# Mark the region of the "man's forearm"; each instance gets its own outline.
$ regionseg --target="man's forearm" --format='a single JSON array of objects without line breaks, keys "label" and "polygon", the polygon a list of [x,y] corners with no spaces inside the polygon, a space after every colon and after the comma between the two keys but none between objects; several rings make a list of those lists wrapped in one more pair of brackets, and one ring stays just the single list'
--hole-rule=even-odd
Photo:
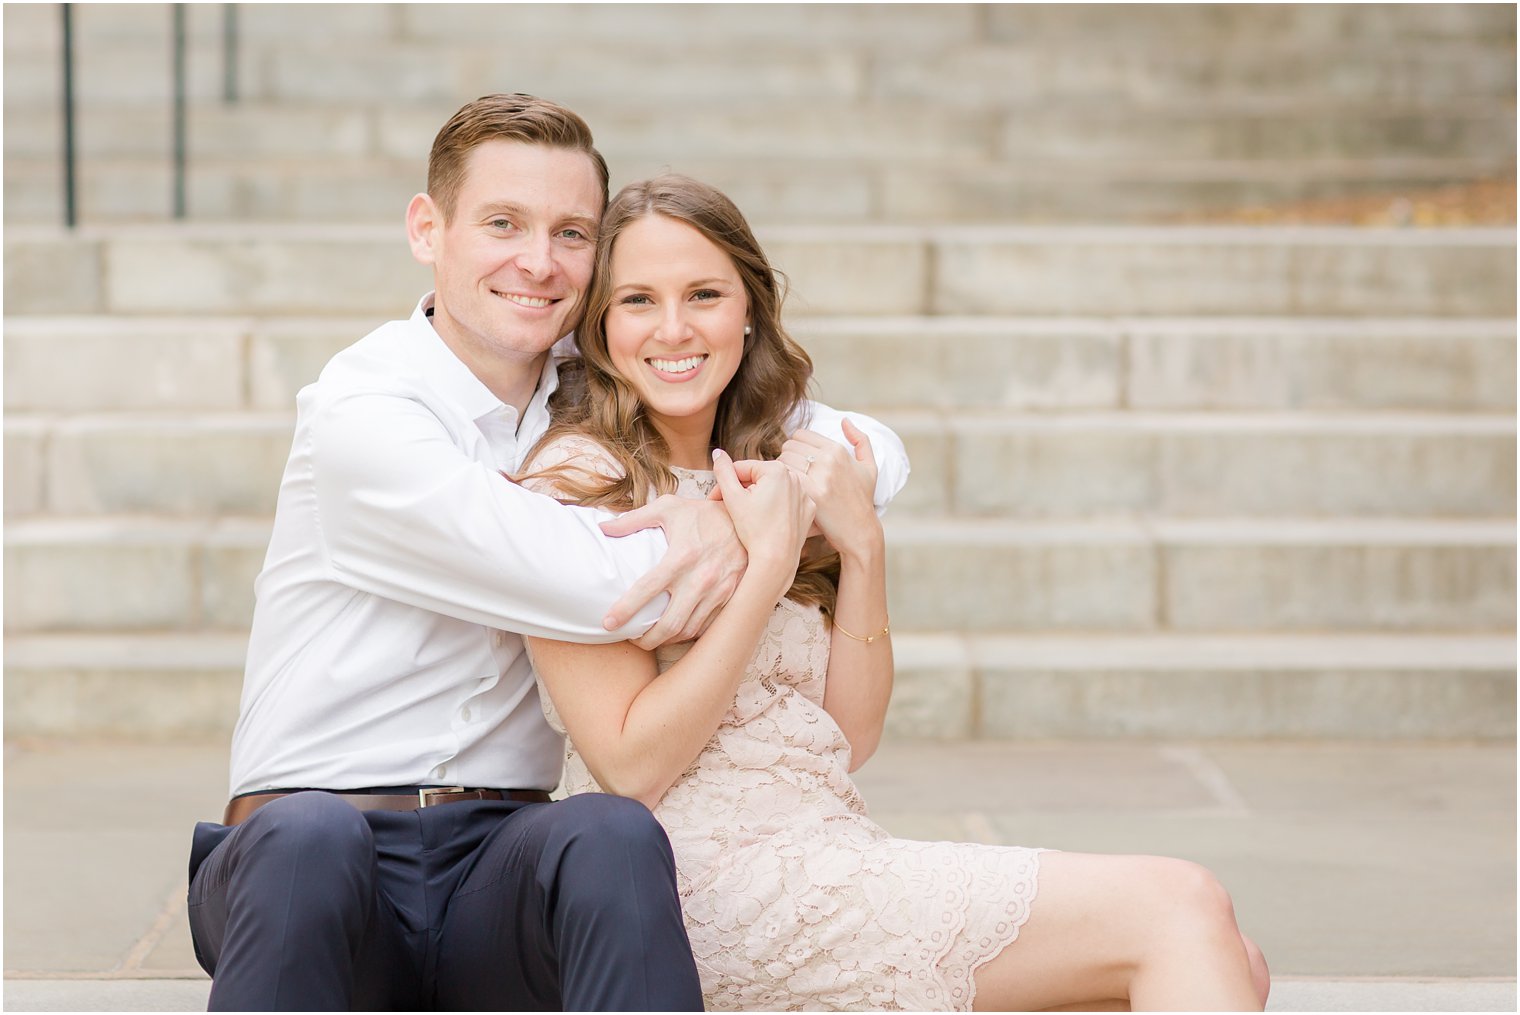
[{"label": "man's forearm", "polygon": [[562,640],[600,642],[641,634],[658,616],[663,602],[657,598],[617,632],[606,632],[601,622],[612,603],[663,557],[667,542],[657,529],[614,540],[597,527],[607,512],[565,506],[516,485],[480,463],[462,456],[425,412],[384,416],[385,434],[374,434],[374,413],[329,413],[311,438],[313,503],[333,579],[357,589],[471,623]]}]

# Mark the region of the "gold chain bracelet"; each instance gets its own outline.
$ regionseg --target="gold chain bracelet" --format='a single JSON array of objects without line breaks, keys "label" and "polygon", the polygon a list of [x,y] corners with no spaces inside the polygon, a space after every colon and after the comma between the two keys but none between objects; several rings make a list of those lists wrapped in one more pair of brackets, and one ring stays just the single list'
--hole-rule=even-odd
[{"label": "gold chain bracelet", "polygon": [[886,637],[890,632],[890,619],[888,616],[887,623],[879,633],[874,635],[864,637],[851,633],[840,626],[835,619],[833,625],[834,629],[848,638],[868,644]]}]

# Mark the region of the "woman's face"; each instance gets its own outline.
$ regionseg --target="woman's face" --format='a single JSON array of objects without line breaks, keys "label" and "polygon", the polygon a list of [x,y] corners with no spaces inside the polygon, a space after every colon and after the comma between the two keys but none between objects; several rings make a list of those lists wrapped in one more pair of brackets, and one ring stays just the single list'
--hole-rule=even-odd
[{"label": "woman's face", "polygon": [[748,298],[735,265],[725,253],[689,224],[652,213],[629,224],[615,241],[610,262],[612,297],[604,325],[613,369],[630,383],[656,421],[680,421],[683,432],[705,425],[709,436],[719,397],[734,376],[742,359],[748,314]]}]

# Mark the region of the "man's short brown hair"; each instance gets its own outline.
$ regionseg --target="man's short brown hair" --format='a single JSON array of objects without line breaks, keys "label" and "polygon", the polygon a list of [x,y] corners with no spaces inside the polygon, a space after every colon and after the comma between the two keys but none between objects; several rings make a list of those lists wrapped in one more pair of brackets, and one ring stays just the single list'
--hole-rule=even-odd
[{"label": "man's short brown hair", "polygon": [[487,95],[468,103],[455,113],[436,135],[429,157],[427,191],[446,221],[452,218],[465,177],[469,154],[478,146],[488,141],[503,140],[583,152],[590,157],[600,177],[602,188],[602,207],[606,207],[609,190],[609,172],[604,158],[594,147],[591,131],[583,119],[570,110],[553,102],[522,93]]}]

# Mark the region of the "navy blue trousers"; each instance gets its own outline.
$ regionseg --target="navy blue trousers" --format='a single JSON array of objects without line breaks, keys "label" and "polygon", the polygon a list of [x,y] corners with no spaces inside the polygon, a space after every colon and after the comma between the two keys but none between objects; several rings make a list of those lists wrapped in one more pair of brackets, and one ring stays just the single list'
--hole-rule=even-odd
[{"label": "navy blue trousers", "polygon": [[195,829],[190,868],[189,917],[197,958],[213,979],[210,1010],[701,1010],[700,987],[681,916],[672,854],[664,832],[642,804],[595,793],[546,804],[470,800],[408,812],[359,811],[331,793],[301,792],[266,804],[237,827],[201,822]]}]

